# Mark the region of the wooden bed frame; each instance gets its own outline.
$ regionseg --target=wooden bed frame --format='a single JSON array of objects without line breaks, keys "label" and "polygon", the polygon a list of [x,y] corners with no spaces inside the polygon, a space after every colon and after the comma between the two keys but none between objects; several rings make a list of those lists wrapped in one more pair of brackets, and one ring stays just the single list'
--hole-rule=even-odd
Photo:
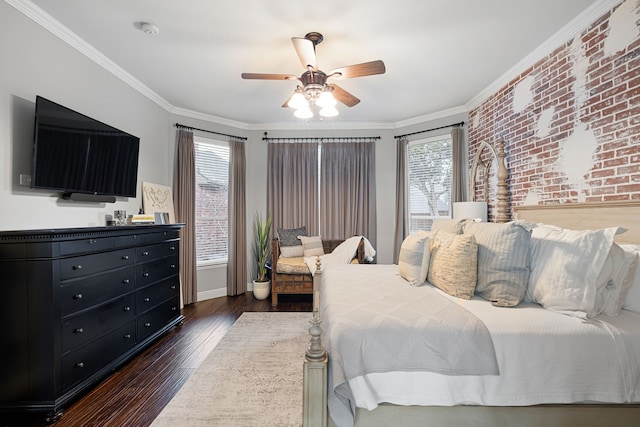
[{"label": "wooden bed frame", "polygon": [[[517,407],[459,406],[400,406],[382,403],[376,410],[356,409],[354,426],[418,426],[422,425],[445,426],[459,426],[468,425],[492,427],[517,425],[527,427],[561,427],[577,425],[584,426],[619,426],[640,425],[640,404],[602,404],[540,405]],[[640,201],[604,203],[583,203],[521,207],[514,209],[514,219],[521,219],[536,223],[540,222],[575,229],[594,229],[617,226],[629,229],[626,233],[617,236],[616,240],[620,243],[640,244]],[[318,259],[313,281],[314,304],[310,330],[310,347],[306,350],[303,372],[303,427],[319,427],[334,426],[328,415],[327,403],[328,393],[328,354],[321,341],[322,329],[319,317],[319,284],[321,279],[320,260]],[[505,222],[509,221],[507,197],[508,193],[506,180],[508,175],[504,162],[504,142],[499,140],[496,148],[483,142],[474,159],[471,182],[475,182],[476,169],[483,149],[488,147],[499,161],[498,181],[498,198],[496,222]],[[486,185],[488,175],[485,170],[484,179]]]}]

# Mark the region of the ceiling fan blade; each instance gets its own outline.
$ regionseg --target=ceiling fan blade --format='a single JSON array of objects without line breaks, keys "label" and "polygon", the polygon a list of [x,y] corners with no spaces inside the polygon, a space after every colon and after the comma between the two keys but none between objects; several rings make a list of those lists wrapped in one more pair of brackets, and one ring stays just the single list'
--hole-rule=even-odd
[{"label": "ceiling fan blade", "polygon": [[241,76],[244,79],[250,79],[273,80],[297,80],[298,76],[287,74],[263,73],[242,73]]},{"label": "ceiling fan blade", "polygon": [[304,38],[296,37],[292,37],[291,39],[298,56],[302,65],[305,70],[310,66],[315,70],[317,70],[317,63],[314,44],[311,40]]},{"label": "ceiling fan blade", "polygon": [[385,63],[381,60],[374,61],[348,66],[332,70],[328,75],[340,74],[333,77],[340,78],[353,78],[366,76],[380,74],[384,74],[386,70]]},{"label": "ceiling fan blade", "polygon": [[333,94],[334,98],[348,107],[353,107],[361,101],[359,99],[350,93],[338,86],[334,84],[327,85],[333,89]]}]

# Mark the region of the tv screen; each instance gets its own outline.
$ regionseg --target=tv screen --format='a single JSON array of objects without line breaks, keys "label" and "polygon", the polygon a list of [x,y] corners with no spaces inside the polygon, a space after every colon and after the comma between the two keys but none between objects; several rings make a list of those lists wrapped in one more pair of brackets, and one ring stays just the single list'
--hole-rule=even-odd
[{"label": "tv screen", "polygon": [[136,197],[139,144],[139,138],[86,116],[37,95],[36,102],[32,188],[54,190],[66,193],[78,193],[113,196]]}]

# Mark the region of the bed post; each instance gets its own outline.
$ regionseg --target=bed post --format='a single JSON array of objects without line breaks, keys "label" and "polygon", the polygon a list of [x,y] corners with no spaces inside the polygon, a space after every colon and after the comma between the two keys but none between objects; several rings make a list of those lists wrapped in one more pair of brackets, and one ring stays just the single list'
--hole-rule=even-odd
[{"label": "bed post", "polygon": [[309,329],[310,337],[310,345],[305,354],[303,377],[303,427],[327,427],[327,360],[327,352],[321,341],[322,330],[319,315],[319,285],[321,274],[319,256],[316,261],[316,269],[313,279],[313,316],[310,322],[312,326]]}]

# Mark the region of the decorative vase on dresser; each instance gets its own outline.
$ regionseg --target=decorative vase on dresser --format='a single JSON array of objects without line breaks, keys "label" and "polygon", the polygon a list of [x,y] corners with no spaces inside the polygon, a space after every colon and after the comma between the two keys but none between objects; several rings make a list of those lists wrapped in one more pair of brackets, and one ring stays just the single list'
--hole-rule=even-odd
[{"label": "decorative vase on dresser", "polygon": [[49,422],[56,421],[68,404],[175,325],[181,324],[184,318],[180,312],[179,259],[178,255],[180,224],[155,225],[11,231],[0,232],[0,318],[6,329],[4,350],[0,358],[0,411],[41,411]]}]

